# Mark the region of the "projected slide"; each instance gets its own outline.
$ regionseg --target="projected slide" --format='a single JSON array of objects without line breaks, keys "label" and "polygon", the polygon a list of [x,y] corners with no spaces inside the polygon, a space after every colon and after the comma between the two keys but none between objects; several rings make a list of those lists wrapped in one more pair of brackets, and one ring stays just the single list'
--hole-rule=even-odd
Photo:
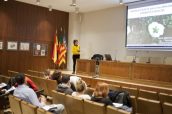
[{"label": "projected slide", "polygon": [[143,7],[131,9],[128,9],[127,29],[127,39],[126,46],[129,47],[152,48],[170,48],[168,47],[172,48],[172,3],[164,3],[166,4],[161,4]]}]

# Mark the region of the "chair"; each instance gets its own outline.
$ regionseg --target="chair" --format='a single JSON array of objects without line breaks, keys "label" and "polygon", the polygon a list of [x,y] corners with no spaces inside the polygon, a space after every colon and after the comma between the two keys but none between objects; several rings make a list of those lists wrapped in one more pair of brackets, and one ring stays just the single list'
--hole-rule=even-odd
[{"label": "chair", "polygon": [[161,102],[162,103],[166,102],[171,103],[172,103],[172,94],[160,93],[159,94],[159,99]]},{"label": "chair", "polygon": [[107,114],[130,114],[132,113],[122,110],[121,110],[111,106],[107,106],[106,113]]},{"label": "chair", "polygon": [[162,108],[160,102],[161,101],[147,99],[139,97],[137,100],[137,113],[146,114],[162,114]]},{"label": "chair", "polygon": [[84,114],[83,100],[79,98],[73,97],[70,95],[66,95],[65,100],[66,102],[65,103],[66,109],[68,114]]},{"label": "chair", "polygon": [[147,98],[148,99],[155,100],[159,100],[158,95],[158,93],[154,91],[150,91],[141,89],[139,91],[138,97]]},{"label": "chair", "polygon": [[48,91],[46,83],[46,79],[41,78],[39,77],[31,76],[27,75],[27,77],[28,77],[37,85],[39,89],[44,89],[44,93],[47,95],[48,95]]},{"label": "chair", "polygon": [[104,104],[99,103],[87,100],[84,100],[84,111],[85,113],[83,114],[105,114],[105,108]]},{"label": "chair", "polygon": [[163,114],[171,114],[172,112],[172,104],[170,103],[165,102],[164,104],[163,102]]},{"label": "chair", "polygon": [[11,109],[13,113],[14,114],[23,114],[21,108],[21,99],[19,99],[11,95],[9,95],[9,100]]},{"label": "chair", "polygon": [[103,60],[103,55],[98,54],[94,54],[91,58],[92,60],[96,60],[96,65],[99,65],[99,61],[102,60]]},{"label": "chair", "polygon": [[39,108],[37,110],[37,114],[45,114],[47,112],[43,109]]},{"label": "chair", "polygon": [[137,88],[124,87],[120,88],[124,91],[127,91],[130,95],[131,96],[136,96],[137,97],[138,96],[138,92]]},{"label": "chair", "polygon": [[135,114],[137,110],[137,104],[136,97],[134,96],[130,96],[131,100],[132,108],[132,113]]},{"label": "chair", "polygon": [[56,90],[52,90],[53,104],[65,104],[65,99],[66,101],[65,97],[65,94],[63,93],[57,92]]},{"label": "chair", "polygon": [[57,86],[57,82],[54,80],[50,80],[46,79],[45,82],[46,80],[46,84],[49,97],[50,96],[52,96],[52,90],[56,90]]},{"label": "chair", "polygon": [[37,112],[36,114],[54,114],[50,112],[40,108],[39,109],[38,107]]},{"label": "chair", "polygon": [[109,89],[112,90],[121,90],[121,89],[120,85],[115,85],[109,84]]},{"label": "chair", "polygon": [[22,114],[36,114],[37,107],[31,104],[26,102],[27,101],[21,101],[21,104]]}]

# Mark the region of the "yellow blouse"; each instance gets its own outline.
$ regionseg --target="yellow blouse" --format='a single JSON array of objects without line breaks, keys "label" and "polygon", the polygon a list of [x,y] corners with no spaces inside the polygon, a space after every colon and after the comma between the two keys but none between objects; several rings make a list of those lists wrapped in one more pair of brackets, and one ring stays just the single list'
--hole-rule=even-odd
[{"label": "yellow blouse", "polygon": [[80,53],[80,46],[78,44],[77,46],[73,45],[72,48],[72,54],[75,55],[79,55]]}]

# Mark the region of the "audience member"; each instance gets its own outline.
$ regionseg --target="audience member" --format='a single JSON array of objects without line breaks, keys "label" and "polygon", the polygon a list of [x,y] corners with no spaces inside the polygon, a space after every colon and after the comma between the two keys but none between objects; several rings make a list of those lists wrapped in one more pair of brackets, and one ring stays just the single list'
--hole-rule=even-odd
[{"label": "audience member", "polygon": [[91,100],[96,102],[103,103],[106,105],[112,105],[113,106],[113,104],[111,103],[113,103],[108,97],[109,89],[109,85],[106,83],[102,82],[98,82],[96,86],[95,90],[91,99]]},{"label": "audience member", "polygon": [[[35,92],[30,88],[26,85],[25,84],[25,78],[24,74],[20,73],[18,75],[17,73],[16,80],[16,81],[18,85],[14,91],[14,96],[15,96],[23,100],[32,104],[41,108],[42,108],[46,109],[43,107],[47,106],[46,103],[46,101],[44,97],[40,98],[40,101],[39,101]],[[57,104],[56,107],[56,114],[61,114],[63,112],[64,108],[65,107],[61,104]]]},{"label": "audience member", "polygon": [[56,70],[53,74],[52,74],[50,79],[58,81],[57,82],[57,84],[60,84],[62,79],[62,75],[61,71]]},{"label": "audience member", "polygon": [[53,70],[47,69],[44,71],[44,78],[49,79],[51,79],[52,74],[57,70]]},{"label": "audience member", "polygon": [[1,93],[6,93],[4,94],[8,93],[11,93],[12,94],[17,85],[16,81],[14,77],[11,77],[8,82],[6,87],[3,87],[5,88],[1,90]]},{"label": "audience member", "polygon": [[65,93],[66,94],[70,94],[70,96],[73,92],[72,88],[71,90],[70,77],[68,76],[62,76],[61,83],[58,85],[57,90],[59,92]]},{"label": "audience member", "polygon": [[79,79],[76,84],[76,92],[74,92],[73,91],[72,96],[80,97],[78,98],[84,99],[91,100],[91,97],[89,95],[85,94],[84,93],[86,89],[86,85],[84,81],[81,79]]},{"label": "audience member", "polygon": [[[70,76],[70,81],[71,87],[73,91],[76,91],[76,84],[80,79],[81,81],[81,78],[77,76]],[[82,82],[85,83],[85,84],[87,88],[87,84],[84,82],[86,81]]]},{"label": "audience member", "polygon": [[[30,78],[25,76],[25,83],[31,88],[35,91],[38,91],[38,87],[36,85]],[[23,75],[24,75],[24,74],[23,73]]]}]

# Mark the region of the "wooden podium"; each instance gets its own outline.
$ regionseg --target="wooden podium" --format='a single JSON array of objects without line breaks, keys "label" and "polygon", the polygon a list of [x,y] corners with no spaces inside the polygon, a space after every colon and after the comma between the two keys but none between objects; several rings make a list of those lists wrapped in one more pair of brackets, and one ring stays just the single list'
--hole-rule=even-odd
[{"label": "wooden podium", "polygon": [[94,60],[78,59],[77,61],[76,70],[77,75],[78,74],[92,76],[96,75],[96,61]]}]

